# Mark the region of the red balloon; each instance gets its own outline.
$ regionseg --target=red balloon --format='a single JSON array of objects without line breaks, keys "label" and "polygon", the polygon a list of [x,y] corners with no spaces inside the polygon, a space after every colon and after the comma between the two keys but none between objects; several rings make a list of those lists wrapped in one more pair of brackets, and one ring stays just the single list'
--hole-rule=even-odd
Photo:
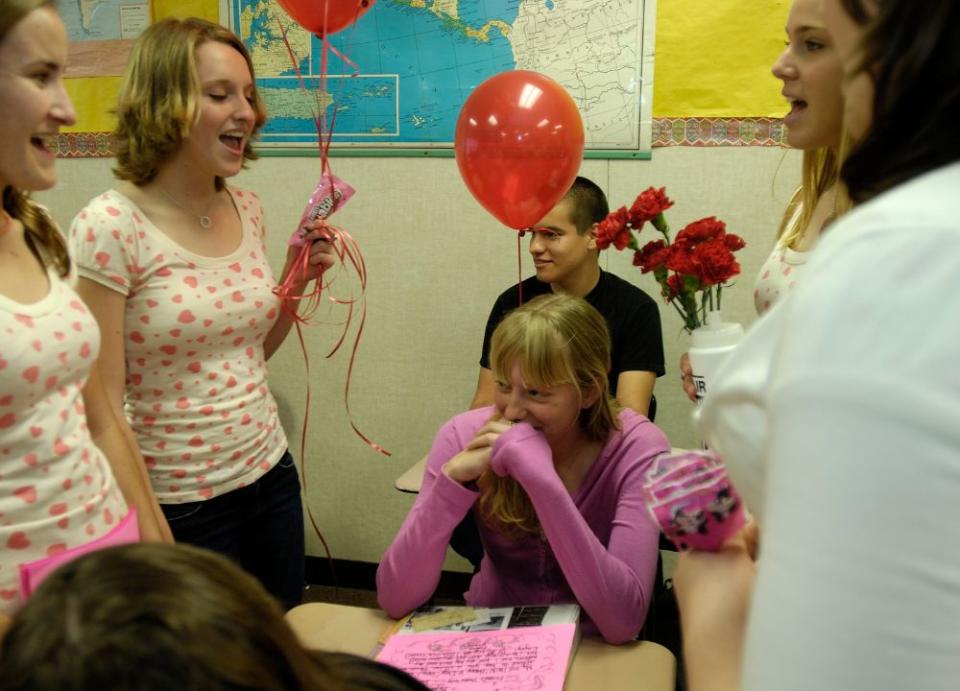
[{"label": "red balloon", "polygon": [[481,83],[466,100],[459,115],[455,133],[455,154],[460,173],[468,188],[481,205],[507,226],[516,229],[530,228],[547,214],[569,190],[580,167],[584,146],[584,130],[576,104],[566,90],[550,78],[532,71],[515,70],[498,74]]},{"label": "red balloon", "polygon": [[277,0],[289,16],[305,29],[321,37],[328,36],[352,24],[374,4],[377,0]]}]

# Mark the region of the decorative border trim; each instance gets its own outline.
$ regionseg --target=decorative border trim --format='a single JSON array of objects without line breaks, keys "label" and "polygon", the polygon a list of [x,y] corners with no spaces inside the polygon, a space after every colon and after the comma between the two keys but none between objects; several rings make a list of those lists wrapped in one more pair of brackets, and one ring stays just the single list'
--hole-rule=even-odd
[{"label": "decorative border trim", "polygon": [[652,123],[652,147],[683,146],[707,147],[730,146],[786,146],[784,125],[782,118],[655,118]]},{"label": "decorative border trim", "polygon": [[111,132],[78,132],[76,133],[61,133],[58,138],[58,158],[102,158],[113,157],[115,154]]},{"label": "decorative border trim", "polygon": [[[712,147],[731,146],[786,146],[784,120],[777,118],[655,118],[652,123],[652,144],[653,148],[676,146]],[[114,156],[115,152],[110,132],[79,132],[61,134],[58,139],[58,155],[62,158],[104,158]]]}]

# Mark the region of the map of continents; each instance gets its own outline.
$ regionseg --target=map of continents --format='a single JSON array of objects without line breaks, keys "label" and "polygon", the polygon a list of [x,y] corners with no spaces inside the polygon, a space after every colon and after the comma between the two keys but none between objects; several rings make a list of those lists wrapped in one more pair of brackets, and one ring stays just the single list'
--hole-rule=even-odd
[{"label": "map of continents", "polygon": [[96,40],[134,39],[149,22],[150,13],[148,0],[64,0],[57,5],[67,29],[70,41],[77,42]]},{"label": "map of continents", "polygon": [[[577,102],[585,124],[588,148],[637,149],[639,142],[643,0],[380,0],[355,24],[330,37],[331,46],[354,64],[345,63],[333,50],[328,52],[326,88],[321,84],[322,42],[292,22],[274,0],[229,0],[230,26],[241,36],[253,56],[258,83],[271,115],[261,137],[268,146],[315,146],[317,132],[313,114],[325,111],[328,121],[335,114],[333,142],[365,146],[452,146],[458,111],[473,88],[492,75],[510,69],[529,69],[548,75],[564,86]],[[289,53],[294,53],[306,89],[302,88]]]}]

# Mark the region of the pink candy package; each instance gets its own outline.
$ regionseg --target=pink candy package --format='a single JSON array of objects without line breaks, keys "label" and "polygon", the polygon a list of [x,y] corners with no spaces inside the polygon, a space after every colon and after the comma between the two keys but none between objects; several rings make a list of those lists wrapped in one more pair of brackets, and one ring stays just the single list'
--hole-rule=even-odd
[{"label": "pink candy package", "polygon": [[716,551],[743,528],[746,518],[742,502],[731,482],[721,459],[709,451],[688,451],[679,453],[666,453],[657,458],[648,472],[643,489],[648,510],[665,535],[681,550],[693,549]]},{"label": "pink candy package", "polygon": [[321,175],[316,187],[309,199],[295,231],[291,236],[288,242],[289,246],[302,246],[305,232],[305,226],[318,219],[325,220],[344,205],[353,195],[355,191],[351,186],[330,173],[326,173]]}]

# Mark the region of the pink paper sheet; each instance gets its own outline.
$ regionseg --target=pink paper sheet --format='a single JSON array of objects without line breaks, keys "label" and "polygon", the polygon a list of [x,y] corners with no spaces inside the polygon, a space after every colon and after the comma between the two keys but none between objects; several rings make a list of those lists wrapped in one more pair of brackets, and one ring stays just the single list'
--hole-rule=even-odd
[{"label": "pink paper sheet", "polygon": [[493,689],[508,691],[538,690],[543,691],[562,690],[576,632],[576,624],[555,625],[458,634],[444,633],[426,633],[392,636],[378,656],[378,660],[406,671],[434,691],[477,691]]}]

